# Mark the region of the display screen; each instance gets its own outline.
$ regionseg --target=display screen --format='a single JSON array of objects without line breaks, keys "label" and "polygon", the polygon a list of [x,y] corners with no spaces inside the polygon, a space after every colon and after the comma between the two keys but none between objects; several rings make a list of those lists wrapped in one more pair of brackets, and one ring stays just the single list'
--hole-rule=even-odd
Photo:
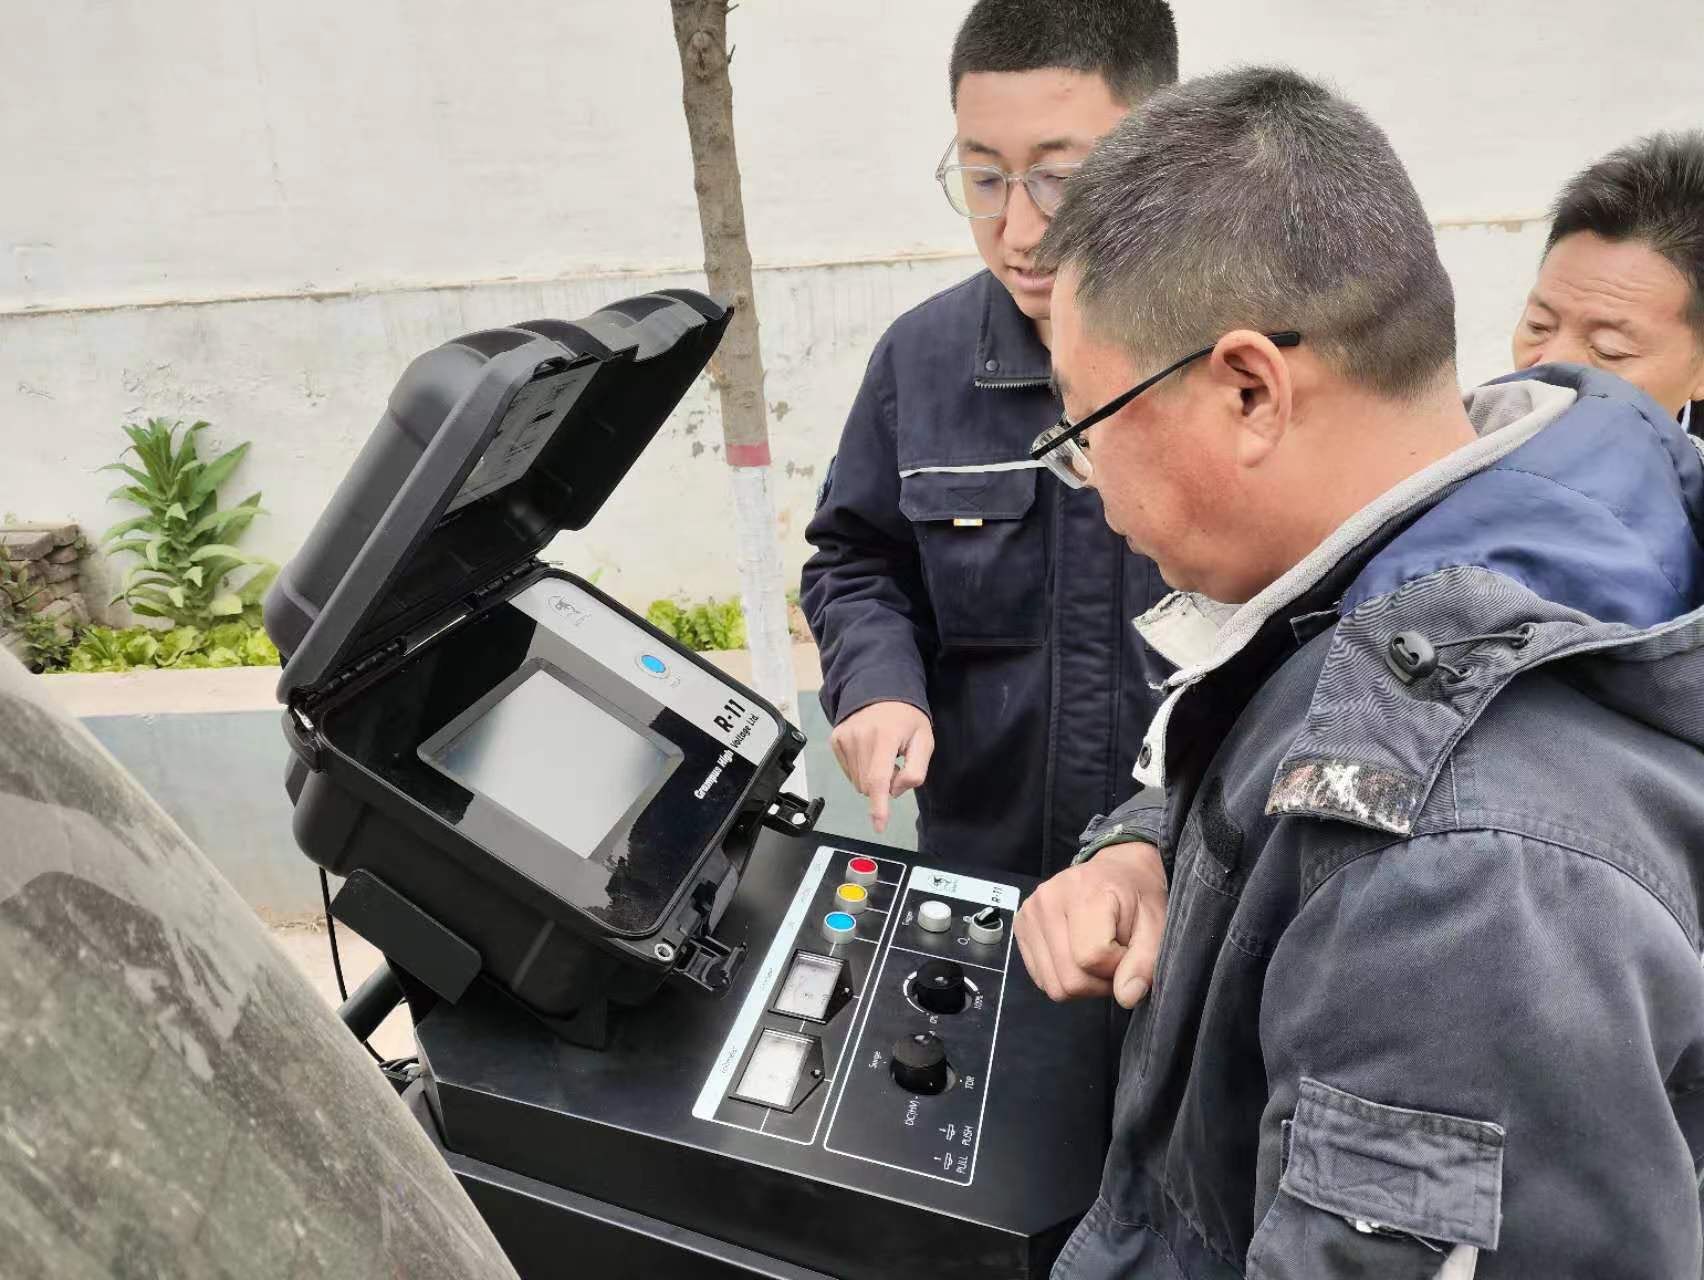
[{"label": "display screen", "polygon": [[827,1021],[829,1007],[841,978],[843,961],[809,952],[800,951],[795,955],[772,1007],[780,1015],[820,1022]]},{"label": "display screen", "polygon": [[813,1042],[811,1038],[766,1028],[762,1032],[735,1090],[735,1096],[744,1100],[783,1110],[790,1110]]},{"label": "display screen", "polygon": [[548,669],[538,668],[468,723],[453,725],[421,747],[422,757],[464,786],[496,804],[581,857],[589,857],[631,807],[660,783],[677,754],[673,754],[564,682]]}]

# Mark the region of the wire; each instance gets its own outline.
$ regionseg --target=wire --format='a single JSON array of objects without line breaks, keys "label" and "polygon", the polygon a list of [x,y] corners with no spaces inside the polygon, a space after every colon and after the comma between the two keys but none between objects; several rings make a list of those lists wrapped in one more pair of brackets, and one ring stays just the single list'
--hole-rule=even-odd
[{"label": "wire", "polygon": [[324,869],[320,868],[318,873],[322,893],[323,915],[326,924],[335,978],[340,1000],[346,1003],[348,999],[348,992],[341,964],[332,909],[328,875]]},{"label": "wire", "polygon": [[[337,940],[335,922],[332,912],[328,875],[324,868],[319,868],[319,876],[325,920],[335,979],[341,1002],[347,1003],[349,996],[343,972]],[[386,1061],[367,1039],[360,1042],[376,1062],[383,1066]]]}]

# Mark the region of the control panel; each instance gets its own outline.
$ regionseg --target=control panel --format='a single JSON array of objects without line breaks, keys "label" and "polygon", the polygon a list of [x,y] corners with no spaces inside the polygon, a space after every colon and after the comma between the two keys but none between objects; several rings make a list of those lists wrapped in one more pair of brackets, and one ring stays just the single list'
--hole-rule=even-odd
[{"label": "control panel", "polygon": [[1000,1017],[1012,953],[1011,924],[1021,894],[1016,887],[953,872],[824,846],[817,849],[696,1100],[694,1117],[966,1187],[972,1183],[996,1062]]}]

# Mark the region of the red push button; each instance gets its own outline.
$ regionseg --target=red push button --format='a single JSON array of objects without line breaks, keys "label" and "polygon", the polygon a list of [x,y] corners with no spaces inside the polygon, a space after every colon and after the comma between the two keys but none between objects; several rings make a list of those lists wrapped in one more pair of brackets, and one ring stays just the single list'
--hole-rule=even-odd
[{"label": "red push button", "polygon": [[848,861],[845,879],[849,883],[867,887],[876,883],[878,878],[878,865],[874,859],[856,855]]}]

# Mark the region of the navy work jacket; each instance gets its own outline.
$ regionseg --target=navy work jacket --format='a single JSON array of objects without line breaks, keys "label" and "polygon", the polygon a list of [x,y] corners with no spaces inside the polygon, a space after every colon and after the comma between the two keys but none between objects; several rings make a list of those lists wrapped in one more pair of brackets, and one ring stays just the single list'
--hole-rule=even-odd
[{"label": "navy work jacket", "polygon": [[806,537],[815,549],[803,572],[802,604],[823,656],[822,704],[832,724],[875,702],[898,699],[931,716],[937,749],[919,799],[919,848],[1032,875],[1049,874],[1070,862],[1085,824],[1130,794],[1132,763],[1159,696],[1151,688],[1169,669],[1139,640],[1130,621],[1166,592],[1156,568],[1107,528],[1097,494],[1070,490],[1027,459],[1030,444],[1061,412],[1050,386],[1050,355],[1004,288],[986,271],[930,299],[899,318],[877,344]]}]

